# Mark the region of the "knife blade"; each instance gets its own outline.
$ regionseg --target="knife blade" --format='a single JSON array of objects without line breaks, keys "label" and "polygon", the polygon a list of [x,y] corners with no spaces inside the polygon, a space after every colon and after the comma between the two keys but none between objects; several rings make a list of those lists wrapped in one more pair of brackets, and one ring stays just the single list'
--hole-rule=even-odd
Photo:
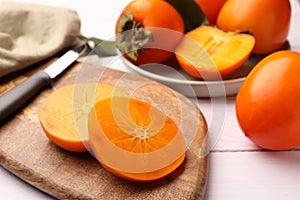
[{"label": "knife blade", "polygon": [[76,60],[82,55],[87,48],[87,44],[83,44],[73,49],[69,50],[62,56],[49,66],[45,69],[37,72],[20,84],[16,86],[7,92],[0,96],[0,126],[4,120],[11,115],[25,104],[32,98],[36,95],[44,88],[52,86],[52,80],[56,77],[61,73]]}]

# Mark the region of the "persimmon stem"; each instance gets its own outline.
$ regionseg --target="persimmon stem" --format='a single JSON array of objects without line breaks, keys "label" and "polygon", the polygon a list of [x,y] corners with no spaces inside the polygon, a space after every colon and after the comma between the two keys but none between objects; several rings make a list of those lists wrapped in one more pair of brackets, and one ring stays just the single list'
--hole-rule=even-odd
[{"label": "persimmon stem", "polygon": [[127,12],[129,13],[124,14],[120,17],[120,21],[118,26],[118,30],[119,34],[116,37],[116,45],[118,49],[124,53],[126,53],[128,57],[135,61],[136,61],[140,52],[144,50],[144,49],[149,43],[154,41],[151,31],[148,30],[144,28],[142,24],[134,20],[131,12]]}]

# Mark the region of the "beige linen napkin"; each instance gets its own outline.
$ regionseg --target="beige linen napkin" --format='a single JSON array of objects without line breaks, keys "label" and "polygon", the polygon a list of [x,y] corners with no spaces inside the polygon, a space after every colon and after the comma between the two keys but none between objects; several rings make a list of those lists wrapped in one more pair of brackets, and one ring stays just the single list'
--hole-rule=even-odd
[{"label": "beige linen napkin", "polygon": [[0,2],[0,77],[17,70],[21,69],[50,57],[52,56],[62,49],[72,46],[77,41],[74,35],[80,33],[80,19],[76,11],[70,9],[53,7],[49,6],[8,1]]}]

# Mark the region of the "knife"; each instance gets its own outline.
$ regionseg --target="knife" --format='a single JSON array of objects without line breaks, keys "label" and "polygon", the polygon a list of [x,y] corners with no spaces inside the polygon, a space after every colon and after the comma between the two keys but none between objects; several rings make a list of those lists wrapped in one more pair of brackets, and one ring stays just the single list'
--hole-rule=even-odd
[{"label": "knife", "polygon": [[87,48],[87,44],[84,44],[68,51],[62,56],[57,60],[45,69],[37,72],[20,84],[16,86],[12,89],[0,96],[0,123],[20,108],[44,88],[52,86],[52,80],[65,70],[69,66],[78,58],[82,55]]}]

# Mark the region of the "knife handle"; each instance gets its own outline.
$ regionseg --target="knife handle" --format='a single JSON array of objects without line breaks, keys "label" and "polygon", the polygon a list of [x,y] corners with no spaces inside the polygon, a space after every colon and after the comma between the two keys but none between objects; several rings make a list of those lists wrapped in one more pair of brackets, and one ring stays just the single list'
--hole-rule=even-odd
[{"label": "knife handle", "polygon": [[52,85],[52,81],[48,74],[43,71],[39,71],[20,84],[16,86],[7,92],[0,96],[0,124],[5,118],[9,116],[24,105],[26,103],[44,87],[50,86]]}]

